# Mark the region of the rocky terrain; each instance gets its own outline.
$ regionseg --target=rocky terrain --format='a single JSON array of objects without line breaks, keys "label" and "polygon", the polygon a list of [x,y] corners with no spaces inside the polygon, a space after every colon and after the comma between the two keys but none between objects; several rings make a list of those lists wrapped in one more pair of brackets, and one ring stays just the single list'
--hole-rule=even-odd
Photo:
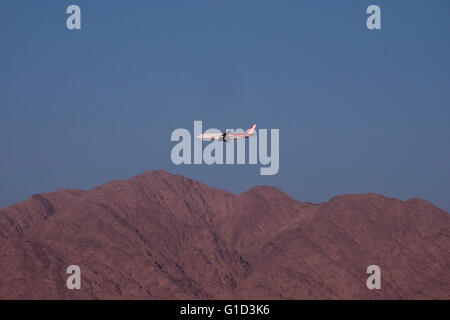
[{"label": "rocky terrain", "polygon": [[[260,186],[238,195],[210,187],[182,176],[160,171],[150,171],[127,180],[113,181],[89,191],[62,189],[54,193],[34,195],[29,199],[0,211],[0,299],[380,299],[450,299],[450,216],[430,203],[416,198],[404,201],[375,194],[343,195],[319,204],[299,202],[275,188]],[[81,267],[82,290],[69,290],[66,286],[68,265],[77,265]],[[381,269],[381,290],[368,290],[366,285],[368,265],[378,265]]]}]

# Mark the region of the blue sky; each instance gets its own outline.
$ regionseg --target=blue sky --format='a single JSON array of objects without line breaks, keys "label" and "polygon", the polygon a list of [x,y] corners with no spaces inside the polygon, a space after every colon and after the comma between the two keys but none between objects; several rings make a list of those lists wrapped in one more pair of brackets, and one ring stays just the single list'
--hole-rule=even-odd
[{"label": "blue sky", "polygon": [[[255,185],[274,185],[300,201],[321,202],[339,194],[374,192],[404,199],[423,197],[450,213],[450,2],[446,0],[418,1],[318,1],[202,1],[84,1],[22,1],[2,0],[0,9],[0,208],[27,198],[34,193],[55,191],[60,188],[88,189],[114,179],[124,179],[148,170],[163,169],[199,180],[209,185],[240,193]],[[170,160],[170,133],[177,128],[192,129],[194,120],[202,120],[205,128],[245,128],[256,122],[259,128],[280,128],[280,172],[274,176],[259,176],[259,166],[174,166]],[[82,31],[68,31],[65,25],[66,9],[71,4],[80,5],[82,12]],[[380,5],[382,12],[382,30],[370,31],[365,27],[366,8],[371,4]]]}]

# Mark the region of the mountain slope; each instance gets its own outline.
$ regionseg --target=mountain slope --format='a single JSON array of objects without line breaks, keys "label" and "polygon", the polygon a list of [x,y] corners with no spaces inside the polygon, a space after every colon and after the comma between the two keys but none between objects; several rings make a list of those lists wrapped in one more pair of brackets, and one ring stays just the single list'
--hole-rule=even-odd
[{"label": "mountain slope", "polygon": [[[46,298],[59,299],[125,298],[146,299],[282,298],[295,299],[385,298],[390,299],[419,298],[450,298],[450,277],[447,271],[450,265],[450,219],[447,213],[420,199],[402,201],[373,194],[340,196],[322,204],[301,203],[272,187],[256,187],[238,196],[165,171],[150,171],[127,180],[114,181],[88,191],[74,190],[60,190],[54,193],[35,195],[28,200],[0,210],[0,299]],[[373,264],[380,265],[382,272],[382,290],[368,290],[366,286],[366,267]],[[73,264],[81,266],[82,290],[67,290],[66,285],[66,267]]]}]

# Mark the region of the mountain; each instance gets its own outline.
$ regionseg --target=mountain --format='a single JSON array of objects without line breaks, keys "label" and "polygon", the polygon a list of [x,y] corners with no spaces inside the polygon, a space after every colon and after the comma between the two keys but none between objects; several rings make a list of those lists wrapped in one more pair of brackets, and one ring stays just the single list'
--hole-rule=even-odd
[{"label": "mountain", "polygon": [[[34,195],[29,199],[0,211],[0,299],[278,299],[450,299],[450,216],[425,200],[415,199],[404,201],[375,194],[347,195],[336,197],[325,203],[315,204],[296,201],[276,188],[260,186],[238,195],[207,186],[179,175],[174,175],[161,170],[147,172],[127,180],[113,181],[89,191],[62,189],[54,193]],[[68,265],[77,265],[81,268],[82,290],[69,290],[66,286]],[[366,285],[368,265],[378,265],[381,269],[381,290],[369,290]]]}]

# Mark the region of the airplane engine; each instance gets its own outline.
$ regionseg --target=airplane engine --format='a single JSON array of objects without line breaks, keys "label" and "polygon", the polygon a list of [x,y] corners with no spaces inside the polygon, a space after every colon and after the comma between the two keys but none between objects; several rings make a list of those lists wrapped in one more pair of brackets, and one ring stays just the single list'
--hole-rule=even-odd
[{"label": "airplane engine", "polygon": [[225,134],[222,134],[222,141],[227,142],[228,141],[228,137],[227,133],[223,133]]}]

